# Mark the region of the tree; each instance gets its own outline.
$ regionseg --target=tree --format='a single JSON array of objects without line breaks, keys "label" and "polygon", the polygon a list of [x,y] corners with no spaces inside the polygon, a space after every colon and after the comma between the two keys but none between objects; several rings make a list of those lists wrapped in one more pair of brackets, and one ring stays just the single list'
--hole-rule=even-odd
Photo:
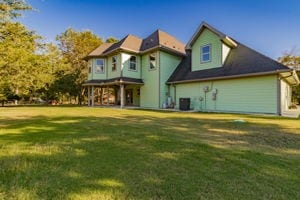
[{"label": "tree", "polygon": [[31,10],[32,8],[30,5],[26,4],[24,0],[0,0],[0,21],[1,23],[10,21],[20,16],[21,16],[21,12],[27,10]]},{"label": "tree", "polygon": [[119,41],[119,40],[113,37],[109,37],[106,39],[106,43],[115,43]]},{"label": "tree", "polygon": [[37,35],[33,32],[26,29],[26,27],[19,23],[6,22],[2,24],[2,28],[0,30],[1,41],[0,44],[0,76],[1,80],[7,84],[9,84],[11,89],[17,94],[21,93],[24,94],[28,94],[37,88],[41,86],[43,81],[44,77],[41,77],[43,68],[39,67],[43,65],[42,56],[36,53],[43,46],[38,41],[41,37]]},{"label": "tree", "polygon": [[[97,47],[102,43],[102,39],[97,36],[90,31],[76,31],[70,28],[61,34],[57,36],[58,46],[63,56],[70,65],[70,70],[64,74],[69,78],[66,79],[62,78],[62,80],[68,80],[68,83],[70,86],[71,91],[68,91],[68,93],[73,95],[78,98],[78,103],[81,104],[82,98],[83,89],[82,85],[87,78],[87,63],[84,59],[88,53],[89,53]],[[72,83],[69,83],[70,80],[73,80]]]},{"label": "tree", "polygon": [[[278,58],[278,61],[287,66],[296,69],[300,69],[300,55],[296,55],[294,54],[294,50],[291,51],[286,53],[281,57]],[[300,85],[293,87],[292,96],[293,101],[298,101],[299,104],[300,102]],[[297,73],[300,78],[300,71],[297,72]]]}]

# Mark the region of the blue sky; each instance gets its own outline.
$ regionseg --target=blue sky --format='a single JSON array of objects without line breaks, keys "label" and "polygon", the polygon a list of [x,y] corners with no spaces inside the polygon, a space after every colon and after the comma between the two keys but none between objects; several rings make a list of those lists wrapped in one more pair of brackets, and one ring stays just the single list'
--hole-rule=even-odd
[{"label": "blue sky", "polygon": [[188,41],[201,22],[205,21],[214,27],[242,43],[266,55],[275,59],[281,55],[286,51],[293,48],[300,54],[300,0],[197,0],[152,0],[148,1],[144,0],[61,0],[26,0],[38,11],[26,12],[21,20],[27,27],[34,30],[48,41],[54,41],[56,36],[69,27],[79,30],[85,30],[87,29],[104,38],[112,36],[120,39],[130,33],[142,38],[147,36],[157,29],[160,29],[174,36],[185,43]]}]

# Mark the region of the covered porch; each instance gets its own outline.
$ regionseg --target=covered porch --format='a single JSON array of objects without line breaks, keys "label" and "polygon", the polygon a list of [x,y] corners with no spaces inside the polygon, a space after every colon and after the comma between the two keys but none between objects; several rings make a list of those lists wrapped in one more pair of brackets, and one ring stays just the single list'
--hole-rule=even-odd
[{"label": "covered porch", "polygon": [[143,84],[143,81],[140,79],[128,78],[122,77],[124,78],[117,78],[106,80],[91,80],[87,81],[82,85],[87,88],[87,92],[88,106],[119,106],[122,108],[126,106],[133,106],[137,107],[140,106],[140,88]]}]

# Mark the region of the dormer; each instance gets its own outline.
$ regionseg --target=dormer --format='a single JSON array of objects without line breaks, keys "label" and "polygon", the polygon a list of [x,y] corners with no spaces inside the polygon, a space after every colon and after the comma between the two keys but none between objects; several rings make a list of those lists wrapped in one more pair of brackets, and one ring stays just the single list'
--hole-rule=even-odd
[{"label": "dormer", "polygon": [[191,52],[191,70],[196,71],[214,68],[222,67],[231,49],[237,47],[237,43],[235,42],[229,37],[207,24],[207,23],[203,22],[199,27],[186,46],[186,50]]}]

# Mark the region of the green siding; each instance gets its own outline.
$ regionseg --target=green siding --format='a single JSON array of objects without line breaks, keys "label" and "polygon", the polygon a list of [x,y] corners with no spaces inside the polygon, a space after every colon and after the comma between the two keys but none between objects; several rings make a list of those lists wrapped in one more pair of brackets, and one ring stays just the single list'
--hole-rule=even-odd
[{"label": "green siding", "polygon": [[158,63],[159,63],[158,59],[159,59],[157,55],[157,68],[154,70],[149,70],[149,60],[148,58],[149,54],[146,54],[142,56],[142,78],[144,82],[144,84],[140,89],[140,103],[141,107],[152,108],[159,108],[159,68]]},{"label": "green siding", "polygon": [[117,66],[115,71],[112,71],[112,57],[114,56],[109,56],[107,59],[107,79],[116,78],[116,77],[120,77],[121,73],[121,55],[119,54],[114,55],[117,56]]},{"label": "green siding", "polygon": [[133,71],[135,70],[130,70],[129,67],[129,62],[130,64],[129,60],[132,55],[133,54],[123,53],[121,55],[122,59],[123,75],[123,77],[127,77],[140,79],[141,77],[141,70],[140,72],[141,68],[140,61],[140,56],[135,55],[133,56],[136,56],[137,60],[137,70]]},{"label": "green siding", "polygon": [[[192,71],[195,71],[200,70],[213,68],[222,66],[222,43],[219,38],[219,37],[209,30],[205,29],[198,38],[195,42],[192,47]],[[201,63],[201,46],[209,44],[212,45],[211,46],[211,61],[206,63]]]},{"label": "green siding", "polygon": [[161,108],[163,103],[167,103],[167,97],[172,94],[168,94],[168,87],[166,84],[166,83],[169,78],[180,62],[181,61],[181,57],[175,56],[162,51],[159,52],[160,68],[160,106]]},{"label": "green siding", "polygon": [[[106,79],[107,75],[107,59],[104,58],[104,69],[105,69],[104,73],[95,73],[96,69],[95,71],[96,61],[96,59],[93,59],[93,67],[92,71],[93,71],[92,79]],[[98,58],[101,59],[103,58]]]},{"label": "green siding", "polygon": [[[192,83],[180,84],[176,85],[176,108],[180,107],[179,106],[179,98],[183,97],[187,97],[191,98],[191,109],[196,110],[221,111],[247,112],[270,113],[277,114],[277,80],[276,76],[262,76],[260,77],[256,77],[235,79],[205,82]],[[212,90],[218,89],[216,101],[212,100]],[[203,90],[205,86],[209,87],[210,91],[205,94]],[[204,100],[200,101],[201,97]]]}]

